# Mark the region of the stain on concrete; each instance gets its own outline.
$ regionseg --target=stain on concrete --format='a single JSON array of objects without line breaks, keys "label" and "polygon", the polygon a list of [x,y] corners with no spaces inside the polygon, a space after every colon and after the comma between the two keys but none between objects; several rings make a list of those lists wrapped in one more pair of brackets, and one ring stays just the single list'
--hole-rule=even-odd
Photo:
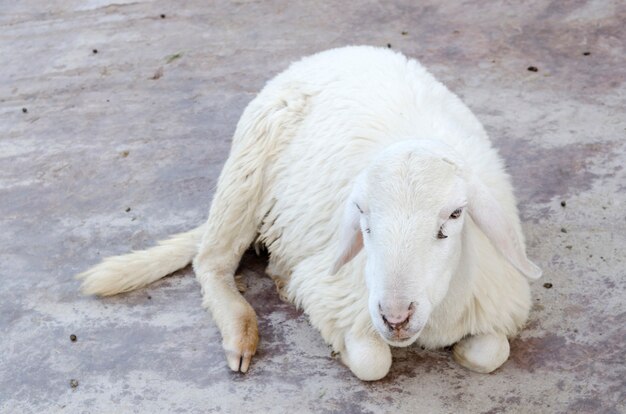
[{"label": "stain on concrete", "polygon": [[620,148],[622,153],[626,151],[626,144],[616,142],[603,142],[583,144],[576,143],[550,148],[546,148],[536,144],[528,139],[519,141],[515,140],[499,140],[500,150],[507,163],[507,167],[513,176],[516,184],[516,192],[522,201],[522,209],[527,201],[547,203],[557,197],[567,198],[575,194],[589,190],[598,180],[614,178],[617,173],[621,171],[621,165],[614,165],[617,157],[616,149]]}]

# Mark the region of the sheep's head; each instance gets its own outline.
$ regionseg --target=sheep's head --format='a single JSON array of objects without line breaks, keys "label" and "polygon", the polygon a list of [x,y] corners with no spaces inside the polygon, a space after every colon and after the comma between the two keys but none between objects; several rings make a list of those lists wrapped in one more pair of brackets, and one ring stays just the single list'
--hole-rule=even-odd
[{"label": "sheep's head", "polygon": [[452,149],[439,142],[411,140],[398,143],[388,148],[357,178],[352,192],[346,204],[342,226],[341,252],[334,271],[350,260],[364,247],[366,255],[365,278],[369,293],[369,310],[374,326],[388,343],[397,346],[407,346],[416,340],[427,322],[431,312],[446,296],[451,278],[459,263],[461,256],[463,226],[468,213],[499,250],[519,271],[531,278],[540,278],[541,270],[526,258],[524,246],[504,214],[499,204],[486,187],[468,172]]}]

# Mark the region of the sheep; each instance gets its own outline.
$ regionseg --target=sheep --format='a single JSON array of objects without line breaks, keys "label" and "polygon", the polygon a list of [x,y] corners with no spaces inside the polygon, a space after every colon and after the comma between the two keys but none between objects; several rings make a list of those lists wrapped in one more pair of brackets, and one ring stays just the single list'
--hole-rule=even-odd
[{"label": "sheep", "polygon": [[221,172],[206,223],[147,250],[107,259],[79,276],[84,294],[111,295],[139,288],[191,263],[202,289],[203,306],[209,309],[220,331],[228,367],[245,374],[258,346],[257,314],[237,289],[234,274],[243,253],[251,246],[265,246],[270,255],[266,273],[281,286],[281,293],[308,315],[310,321],[358,378],[368,381],[383,378],[391,368],[391,346],[401,347],[416,343],[430,350],[453,345],[453,358],[464,367],[482,374],[494,371],[509,358],[509,341],[527,321],[531,300],[528,280],[541,277],[541,270],[526,257],[524,238],[509,176],[481,124],[461,101],[416,61],[391,50],[366,46],[351,46],[324,51],[296,62],[269,82],[244,111],[234,134],[230,154]]}]

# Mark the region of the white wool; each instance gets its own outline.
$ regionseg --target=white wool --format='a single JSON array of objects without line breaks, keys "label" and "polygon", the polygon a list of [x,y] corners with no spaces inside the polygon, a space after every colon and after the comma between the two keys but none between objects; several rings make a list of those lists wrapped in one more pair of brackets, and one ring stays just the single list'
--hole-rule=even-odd
[{"label": "white wool", "polygon": [[[450,277],[419,297],[434,306],[422,312],[425,324],[416,341],[429,349],[450,345],[468,336],[492,335],[513,336],[525,322],[531,305],[528,283],[520,271],[535,279],[541,272],[525,258],[524,241],[510,179],[479,121],[468,108],[416,61],[387,49],[368,47],[347,47],[327,51],[300,60],[270,81],[246,109],[237,126],[230,155],[222,171],[206,225],[153,249],[111,259],[82,274],[85,293],[108,295],[143,286],[187,264],[193,258],[201,233],[205,233],[193,265],[204,292],[204,304],[210,309],[222,333],[230,367],[245,372],[256,347],[256,320],[252,309],[237,291],[232,277],[243,252],[253,243],[265,245],[270,253],[269,274],[280,283],[287,297],[307,313],[312,323],[361,379],[375,379],[385,375],[390,363],[387,345],[381,341],[373,322],[374,306],[370,287],[386,279],[365,280],[366,262],[376,243],[369,241],[356,240],[335,274],[333,270],[344,243],[340,230],[346,213],[351,215],[349,197],[366,197],[375,208],[383,209],[394,194],[404,194],[390,177],[412,162],[433,176],[432,180],[419,177],[422,188],[432,188],[434,182],[453,183],[457,174],[469,199],[468,210],[475,212],[459,221],[456,252],[449,254],[450,262],[435,265]],[[450,197],[445,191],[432,195],[433,209],[441,207],[435,201],[456,196],[453,184]],[[350,221],[360,239],[359,226],[370,219],[366,212]],[[375,195],[370,192],[382,181],[391,183],[390,198],[383,198],[387,184]],[[502,213],[493,220],[483,210],[497,202]],[[372,352],[382,357],[372,370],[363,367]],[[401,164],[399,157],[404,153],[417,154],[418,159]],[[406,255],[389,245],[381,256]],[[418,269],[420,264],[410,261],[403,269]],[[358,177],[369,180],[359,189]],[[391,162],[377,158],[386,153]],[[414,197],[405,197],[410,205]]]}]

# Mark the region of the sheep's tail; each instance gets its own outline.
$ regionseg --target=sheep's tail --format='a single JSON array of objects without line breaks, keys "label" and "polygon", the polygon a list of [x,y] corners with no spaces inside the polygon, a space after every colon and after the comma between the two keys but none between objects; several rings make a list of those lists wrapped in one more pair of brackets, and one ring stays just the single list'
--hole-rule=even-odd
[{"label": "sheep's tail", "polygon": [[107,258],[99,264],[75,277],[82,280],[81,291],[85,294],[93,294],[103,296],[108,296],[137,289],[162,278],[188,265],[197,253],[204,229],[204,225],[187,232],[178,234],[160,242],[157,246],[141,251],[137,251],[124,255]]}]

